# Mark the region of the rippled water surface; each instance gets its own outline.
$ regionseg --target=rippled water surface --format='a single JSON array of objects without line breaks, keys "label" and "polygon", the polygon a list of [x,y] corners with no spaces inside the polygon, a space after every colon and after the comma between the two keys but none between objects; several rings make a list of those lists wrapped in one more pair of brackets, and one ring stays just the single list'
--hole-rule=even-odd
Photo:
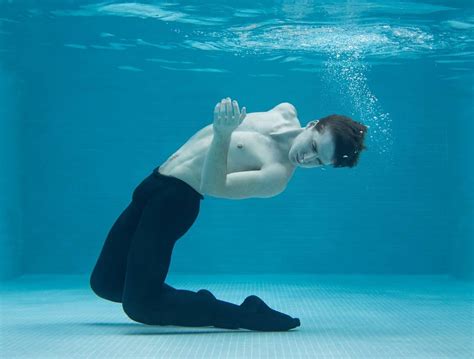
[{"label": "rippled water surface", "polygon": [[[0,21],[1,36],[6,39],[25,22],[39,26],[50,26],[51,37],[35,44],[54,52],[56,57],[67,51],[85,52],[81,56],[86,60],[103,57],[102,51],[113,51],[115,60],[110,64],[117,70],[139,73],[151,73],[158,68],[162,71],[178,72],[236,73],[244,69],[248,77],[282,77],[290,72],[317,76],[337,93],[346,97],[356,117],[364,121],[371,127],[370,136],[378,153],[388,153],[393,143],[391,116],[378,102],[378,97],[369,86],[367,76],[371,66],[401,64],[426,58],[442,68],[441,80],[448,82],[466,80],[471,84],[474,58],[474,12],[469,2],[459,1],[430,3],[407,1],[243,1],[234,3],[186,1],[101,2],[79,1],[43,3],[39,6],[33,1],[20,4],[16,2],[2,3],[5,10]],[[7,57],[15,42],[6,42],[1,50]],[[252,67],[247,61],[254,61]]]}]

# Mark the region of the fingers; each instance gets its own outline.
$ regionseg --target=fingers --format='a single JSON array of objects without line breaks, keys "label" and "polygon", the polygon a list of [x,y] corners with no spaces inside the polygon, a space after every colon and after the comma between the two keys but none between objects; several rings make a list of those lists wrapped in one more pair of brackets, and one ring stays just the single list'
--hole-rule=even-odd
[{"label": "fingers", "polygon": [[236,100],[232,100],[228,97],[223,99],[217,103],[214,109],[214,121],[219,121],[225,124],[229,124],[238,119],[240,123],[245,118],[246,114],[246,108],[244,107],[240,111],[238,102]]},{"label": "fingers", "polygon": [[232,104],[233,108],[233,115],[236,117],[240,118],[240,113],[238,103],[236,100],[233,100]]},{"label": "fingers", "polygon": [[225,100],[225,106],[226,118],[228,121],[232,120],[233,115],[231,101],[229,97],[228,96]]},{"label": "fingers", "polygon": [[240,115],[240,121],[244,121],[243,120],[246,116],[246,107],[243,107],[241,112]]},{"label": "fingers", "polygon": [[226,120],[225,119],[225,113],[226,109],[225,104],[225,99],[222,99],[220,103],[219,114],[219,119],[222,121]]},{"label": "fingers", "polygon": [[214,110],[214,122],[216,122],[219,118],[219,113],[220,103],[218,102],[215,107]]}]

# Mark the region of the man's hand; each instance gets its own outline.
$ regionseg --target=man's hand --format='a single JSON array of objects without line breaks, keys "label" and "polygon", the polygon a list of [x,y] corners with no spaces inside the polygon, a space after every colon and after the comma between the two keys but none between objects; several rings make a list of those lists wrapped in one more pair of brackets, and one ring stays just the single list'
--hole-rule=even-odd
[{"label": "man's hand", "polygon": [[230,101],[232,100],[228,97],[227,97],[216,104],[214,111],[214,118],[213,127],[214,133],[220,136],[230,136],[233,131],[241,124],[246,115],[246,109],[244,106],[240,112],[239,107],[237,100]]}]

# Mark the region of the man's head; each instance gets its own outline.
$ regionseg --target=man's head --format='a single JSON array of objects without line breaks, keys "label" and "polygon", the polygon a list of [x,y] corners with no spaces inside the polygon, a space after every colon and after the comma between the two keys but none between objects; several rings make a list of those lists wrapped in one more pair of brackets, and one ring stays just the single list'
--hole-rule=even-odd
[{"label": "man's head", "polygon": [[356,165],[361,151],[367,147],[364,144],[364,140],[367,130],[366,126],[347,117],[342,115],[332,115],[310,122],[306,126],[303,132],[298,135],[295,139],[289,153],[289,158],[296,166],[308,168],[332,164],[335,167],[352,167]]}]

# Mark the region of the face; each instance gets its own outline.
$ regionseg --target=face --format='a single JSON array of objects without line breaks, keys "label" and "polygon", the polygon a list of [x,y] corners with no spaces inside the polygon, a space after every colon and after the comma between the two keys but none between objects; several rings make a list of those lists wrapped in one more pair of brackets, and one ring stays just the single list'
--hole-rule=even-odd
[{"label": "face", "polygon": [[321,132],[317,131],[314,127],[318,121],[310,121],[304,129],[295,139],[289,153],[289,160],[296,166],[307,168],[319,167],[331,164],[334,153],[335,146],[332,135],[329,129],[322,129]]}]

